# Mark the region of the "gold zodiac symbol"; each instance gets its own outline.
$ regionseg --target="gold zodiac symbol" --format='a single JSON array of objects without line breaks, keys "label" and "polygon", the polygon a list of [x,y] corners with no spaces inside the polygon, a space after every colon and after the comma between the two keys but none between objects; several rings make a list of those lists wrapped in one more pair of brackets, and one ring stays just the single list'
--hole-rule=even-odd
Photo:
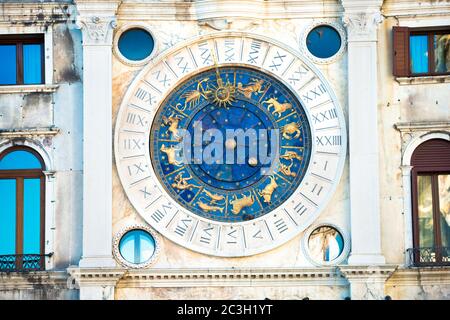
[{"label": "gold zodiac symbol", "polygon": [[203,201],[198,201],[197,204],[204,212],[217,211],[223,212],[224,208],[216,206],[212,206],[202,202]]},{"label": "gold zodiac symbol", "polygon": [[165,153],[167,155],[169,164],[177,166],[181,166],[182,164],[182,163],[176,160],[176,151],[178,151],[181,149],[177,149],[173,146],[167,147],[163,144],[161,145],[160,151]]},{"label": "gold zodiac symbol", "polygon": [[278,185],[274,177],[271,176],[270,179],[270,183],[267,185],[266,185],[264,189],[260,191],[258,191],[258,194],[262,197],[263,197],[265,203],[269,203],[271,202],[271,198],[273,193],[278,186]]},{"label": "gold zodiac symbol", "polygon": [[296,122],[292,122],[288,124],[287,124],[281,128],[281,132],[283,137],[288,140],[299,138],[301,132],[299,128],[299,124],[295,123]]},{"label": "gold zodiac symbol", "polygon": [[204,89],[202,83],[209,80],[210,79],[206,78],[198,82],[196,90],[193,90],[182,95],[183,98],[185,98],[185,103],[184,107],[184,111],[188,105],[190,110],[192,107],[196,107],[200,101],[201,96],[202,97],[207,100],[207,96],[212,92]]},{"label": "gold zodiac symbol", "polygon": [[243,94],[246,98],[251,99],[253,93],[261,93],[263,92],[262,88],[262,84],[265,82],[263,80],[259,80],[254,78],[252,78],[252,82],[251,82],[246,86],[244,87],[239,81],[237,88],[239,92]]},{"label": "gold zodiac symbol", "polygon": [[180,140],[181,138],[178,134],[178,129],[179,123],[182,119],[181,117],[177,116],[175,116],[175,112],[171,112],[173,113],[168,117],[164,116],[162,116],[162,120],[164,125],[169,127],[167,131],[170,133],[171,138],[175,139],[176,140]]},{"label": "gold zodiac symbol", "polygon": [[294,151],[286,151],[285,154],[281,155],[280,158],[282,159],[289,160],[296,159],[300,161],[304,158],[303,157],[299,155]]},{"label": "gold zodiac symbol", "polygon": [[177,189],[180,190],[185,190],[190,188],[197,187],[198,189],[198,186],[197,186],[187,182],[193,178],[190,176],[187,178],[183,178],[182,173],[180,173],[175,177],[174,182],[173,184],[172,182],[172,187]]},{"label": "gold zodiac symbol", "polygon": [[272,106],[274,109],[274,111],[272,113],[272,114],[277,116],[278,118],[286,111],[292,108],[292,105],[289,103],[282,103],[278,102],[276,98],[270,98],[267,100],[262,102],[262,104],[268,104],[267,109],[269,112]]},{"label": "gold zodiac symbol", "polygon": [[286,165],[280,162],[280,172],[281,172],[286,176],[296,177],[297,174],[296,173],[291,171],[291,167],[293,166],[293,161],[291,158],[290,163],[290,165]]},{"label": "gold zodiac symbol", "polygon": [[205,194],[211,199],[210,204],[215,204],[215,203],[225,199],[225,197],[221,195],[217,194],[210,193],[208,190],[204,190]]},{"label": "gold zodiac symbol", "polygon": [[250,192],[250,195],[248,196],[243,195],[243,197],[238,199],[235,193],[234,198],[233,200],[230,200],[230,204],[233,206],[232,211],[232,213],[236,215],[240,213],[242,209],[246,208],[244,207],[249,207],[253,205],[255,200],[254,199],[252,194]]}]

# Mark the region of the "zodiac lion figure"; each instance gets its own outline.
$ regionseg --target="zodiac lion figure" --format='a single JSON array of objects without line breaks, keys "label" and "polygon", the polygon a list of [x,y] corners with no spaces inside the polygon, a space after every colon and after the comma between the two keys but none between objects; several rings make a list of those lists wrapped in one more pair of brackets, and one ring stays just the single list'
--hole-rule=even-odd
[{"label": "zodiac lion figure", "polygon": [[268,112],[273,106],[274,110],[272,113],[272,114],[277,116],[278,118],[286,111],[290,109],[292,109],[292,104],[288,103],[282,103],[278,102],[276,98],[270,98],[267,100],[262,102],[262,104],[268,104],[267,108]]},{"label": "zodiac lion figure", "polygon": [[291,169],[293,165],[293,159],[291,159],[289,165],[286,165],[280,162],[280,172],[284,174],[285,176],[292,177],[296,177],[297,175],[296,173],[291,171]]}]

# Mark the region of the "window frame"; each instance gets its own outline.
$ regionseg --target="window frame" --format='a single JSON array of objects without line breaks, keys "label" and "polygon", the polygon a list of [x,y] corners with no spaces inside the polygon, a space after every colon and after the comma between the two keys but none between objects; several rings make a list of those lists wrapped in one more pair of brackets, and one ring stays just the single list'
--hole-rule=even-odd
[{"label": "window frame", "polygon": [[[26,34],[4,35],[0,35],[0,45],[16,45],[16,83],[8,84],[0,84],[0,86],[30,85],[42,85],[46,83],[45,74],[45,35],[40,33],[33,34]],[[41,44],[41,79],[40,83],[28,84],[24,84],[24,72],[23,49],[23,44]]]},{"label": "window frame", "polygon": [[433,236],[434,240],[433,247],[435,249],[436,258],[436,262],[420,262],[420,252],[414,252],[413,255],[414,263],[417,265],[448,265],[448,262],[442,261],[442,252],[438,249],[443,248],[442,243],[441,235],[440,202],[438,190],[438,185],[437,176],[443,174],[450,175],[450,165],[437,167],[433,166],[428,167],[426,166],[416,166],[412,168],[411,173],[412,194],[413,240],[413,248],[420,248],[420,234],[418,204],[418,176],[431,176],[432,199],[433,215]]},{"label": "window frame", "polygon": [[41,165],[41,169],[22,169],[0,170],[0,179],[14,179],[16,182],[16,224],[15,253],[16,257],[15,262],[15,271],[25,271],[29,269],[23,269],[23,260],[24,222],[24,179],[29,178],[40,178],[40,238],[39,242],[40,246],[40,250],[39,255],[41,256],[39,270],[45,270],[45,259],[43,258],[45,254],[45,201],[46,197],[45,193],[46,187],[46,178],[44,172],[46,166],[44,161],[38,152],[26,146],[13,146],[0,153],[0,161],[8,154],[15,151],[24,151],[29,152],[35,156],[39,161]]},{"label": "window frame", "polygon": [[[405,76],[410,77],[442,76],[450,75],[450,71],[442,73],[435,72],[435,59],[434,51],[433,36],[437,34],[450,34],[450,25],[448,26],[420,27],[415,27],[411,28],[407,27],[394,27],[394,41],[393,45],[394,55],[394,66],[393,70],[394,76],[401,77]],[[411,63],[410,37],[417,35],[427,35],[428,65],[428,72],[424,73],[413,73]],[[404,75],[396,71],[395,61],[396,51],[398,50],[395,38],[396,28],[406,29],[407,34],[405,46],[405,49],[407,53],[405,63],[406,63],[408,72]]]}]

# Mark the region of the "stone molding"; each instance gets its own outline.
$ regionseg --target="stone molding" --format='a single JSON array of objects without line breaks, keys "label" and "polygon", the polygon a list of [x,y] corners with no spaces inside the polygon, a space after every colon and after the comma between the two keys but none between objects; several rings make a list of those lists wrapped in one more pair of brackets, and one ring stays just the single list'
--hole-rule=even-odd
[{"label": "stone molding", "polygon": [[385,0],[383,4],[383,14],[388,17],[394,17],[401,18],[406,17],[413,18],[429,16],[448,16],[450,13],[450,1],[422,1],[400,0]]},{"label": "stone molding", "polygon": [[348,286],[347,282],[336,267],[324,267],[322,268],[243,268],[236,269],[232,268],[202,269],[161,269],[129,270],[118,283],[118,288],[145,287],[229,287],[250,286],[254,287],[269,286],[298,286],[327,285]]},{"label": "stone molding", "polygon": [[71,279],[74,279],[76,283],[79,287],[92,287],[115,286],[120,278],[122,278],[126,271],[126,269],[116,268],[81,268],[72,266],[67,269],[67,271],[70,275]]},{"label": "stone molding", "polygon": [[56,127],[48,127],[46,128],[36,128],[14,129],[6,129],[0,130],[0,139],[5,138],[9,138],[9,139],[25,137],[29,138],[45,136],[43,137],[52,137],[56,135],[60,132],[60,129]]},{"label": "stone molding", "polygon": [[437,267],[409,268],[400,268],[390,277],[386,283],[387,286],[405,286],[409,285],[413,286],[420,285],[450,285],[450,267]]},{"label": "stone molding", "polygon": [[67,289],[67,283],[69,276],[65,271],[32,271],[28,272],[0,272],[0,290],[17,290],[36,289],[37,284],[46,290],[47,285],[49,287],[61,289]]},{"label": "stone molding", "polygon": [[377,29],[379,24],[383,21],[383,17],[380,11],[375,11],[371,12],[344,13],[343,22],[347,29],[348,37],[348,42],[363,41],[376,41],[377,37]]},{"label": "stone molding", "polygon": [[397,267],[397,265],[381,265],[377,266],[340,266],[339,269],[341,272],[349,282],[381,282],[383,283],[393,274]]}]

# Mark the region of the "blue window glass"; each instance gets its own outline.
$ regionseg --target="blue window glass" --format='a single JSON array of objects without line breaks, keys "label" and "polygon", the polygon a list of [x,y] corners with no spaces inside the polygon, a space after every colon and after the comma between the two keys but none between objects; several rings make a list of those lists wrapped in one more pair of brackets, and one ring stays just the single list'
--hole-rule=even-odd
[{"label": "blue window glass", "polygon": [[23,60],[24,84],[38,84],[42,83],[42,44],[23,44]]},{"label": "blue window glass", "polygon": [[16,60],[16,45],[0,45],[0,58],[1,64],[0,81],[0,85],[7,85],[16,84],[17,78],[16,69],[17,71]]},{"label": "blue window glass", "polygon": [[307,37],[306,42],[307,47],[311,54],[318,58],[325,59],[329,58],[335,55],[339,50],[341,46],[341,38],[339,32],[334,29],[333,27],[324,25],[313,28],[309,33]]},{"label": "blue window glass", "polygon": [[428,73],[428,35],[411,35],[410,38],[410,55],[411,73]]},{"label": "blue window glass", "polygon": [[40,198],[40,179],[24,179],[24,190],[23,223],[23,230],[24,234],[23,239],[23,254],[40,254]]},{"label": "blue window glass", "polygon": [[28,169],[41,169],[42,167],[40,161],[30,152],[23,150],[16,150],[18,151],[13,151],[9,153],[0,160],[0,170],[7,170]]},{"label": "blue window glass", "polygon": [[16,179],[0,179],[0,193],[1,197],[0,216],[0,255],[8,255],[16,253]]},{"label": "blue window glass", "polygon": [[139,61],[145,59],[150,55],[154,48],[154,40],[152,36],[146,31],[142,29],[134,28],[124,32],[120,37],[118,44],[119,51],[123,56],[129,60],[135,61]]},{"label": "blue window glass", "polygon": [[128,232],[124,235],[120,241],[119,246],[119,250],[122,257],[127,261],[134,264],[140,264],[145,262],[149,260],[153,255],[155,251],[155,240],[149,233],[142,230],[133,230]]}]

